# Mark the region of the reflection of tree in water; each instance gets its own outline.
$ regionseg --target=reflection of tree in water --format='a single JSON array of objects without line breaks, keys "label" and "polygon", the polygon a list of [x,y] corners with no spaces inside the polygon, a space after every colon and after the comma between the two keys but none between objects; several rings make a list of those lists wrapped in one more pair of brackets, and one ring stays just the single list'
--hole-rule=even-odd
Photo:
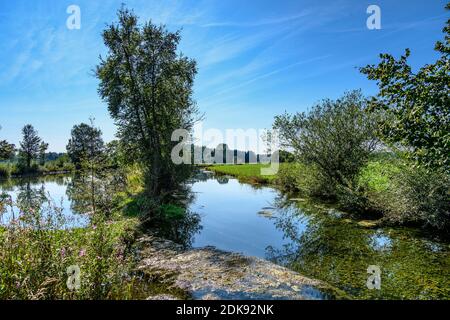
[{"label": "reflection of tree in water", "polygon": [[169,239],[183,246],[183,248],[187,249],[192,247],[192,243],[194,236],[203,228],[200,224],[201,218],[199,214],[192,212],[188,210],[184,213],[183,217],[169,221],[163,221],[160,223],[156,233],[158,236]]},{"label": "reflection of tree in water", "polygon": [[71,203],[71,210],[75,213],[83,214],[84,213],[89,212],[91,206],[90,198],[87,193],[88,177],[84,175],[77,173],[72,177],[71,181],[67,184],[66,194]]},{"label": "reflection of tree in water", "polygon": [[[334,216],[325,209],[319,209],[307,204],[301,204],[298,208],[293,204],[279,198],[277,202],[278,214],[275,218],[275,226],[284,233],[285,238],[290,240],[289,244],[279,248],[268,247],[266,254],[268,259],[278,264],[284,265],[304,275],[322,280],[334,285],[359,298],[441,298],[450,296],[450,272],[449,251],[433,252],[424,245],[424,241],[414,237],[405,230],[376,230],[360,227],[354,222]],[[382,272],[382,281],[381,290],[367,290],[366,283],[368,277],[367,270],[368,265],[380,265]]]},{"label": "reflection of tree in water", "polygon": [[18,186],[18,190],[16,204],[21,211],[26,212],[30,209],[37,211],[41,209],[44,202],[48,200],[45,190],[45,185],[43,184],[33,187],[33,183],[29,180]]},{"label": "reflection of tree in water", "polygon": [[200,224],[201,218],[199,214],[191,211],[188,208],[195,198],[195,194],[191,190],[190,186],[184,184],[176,193],[172,194],[172,203],[176,203],[176,207],[173,207],[174,211],[179,210],[179,214],[175,214],[170,217],[164,216],[156,216],[146,222],[145,225],[149,232],[153,233],[163,238],[169,239],[181,245],[186,249],[192,247],[192,244],[195,234],[199,233],[202,228]]},{"label": "reflection of tree in water", "polygon": [[217,176],[216,179],[217,180],[219,184],[227,184],[229,182],[229,178],[225,176]]},{"label": "reflection of tree in water", "polygon": [[37,229],[48,229],[52,228],[57,229],[63,228],[67,222],[71,222],[63,215],[63,209],[54,202],[50,194],[46,192],[44,180],[35,178],[28,178],[15,180],[16,192],[16,198],[8,196],[11,200],[10,205],[10,220],[5,222],[8,224],[14,220],[19,223],[28,228]]},{"label": "reflection of tree in water", "polygon": [[212,179],[213,175],[213,173],[209,171],[203,170],[196,170],[193,175],[191,180],[193,180],[190,182],[196,182],[200,181],[204,182],[210,179]]},{"label": "reflection of tree in water", "polygon": [[92,175],[78,173],[74,175],[68,184],[66,192],[68,198],[71,202],[71,210],[75,213],[79,213],[83,214],[93,212],[93,205],[107,216],[110,216],[115,207],[114,204],[114,198],[118,192],[124,191],[126,184],[126,179],[123,173],[118,170],[100,170]]}]

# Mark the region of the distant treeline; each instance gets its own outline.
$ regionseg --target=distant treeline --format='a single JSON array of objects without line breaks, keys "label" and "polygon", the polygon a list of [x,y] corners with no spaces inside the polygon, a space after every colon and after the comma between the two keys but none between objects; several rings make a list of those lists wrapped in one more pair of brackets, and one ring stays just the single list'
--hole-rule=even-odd
[{"label": "distant treeline", "polygon": [[[205,146],[200,147],[200,146],[191,145],[191,163],[196,164],[246,164],[267,163],[271,161],[272,154],[268,153],[264,154],[258,154],[252,151],[244,151],[236,149],[230,149],[227,144],[220,144],[215,148],[209,148]],[[284,150],[278,151],[278,162],[292,162],[296,159],[293,154]]]}]

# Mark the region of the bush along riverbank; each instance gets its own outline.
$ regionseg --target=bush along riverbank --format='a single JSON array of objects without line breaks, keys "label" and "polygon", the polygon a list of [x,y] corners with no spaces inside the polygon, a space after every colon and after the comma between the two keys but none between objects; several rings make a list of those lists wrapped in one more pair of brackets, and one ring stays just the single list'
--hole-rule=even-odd
[{"label": "bush along riverbank", "polygon": [[29,176],[49,175],[60,174],[72,173],[75,169],[74,165],[69,161],[65,161],[64,159],[46,162],[44,165],[33,164],[30,168],[25,168],[16,163],[0,163],[0,179],[17,178]]}]

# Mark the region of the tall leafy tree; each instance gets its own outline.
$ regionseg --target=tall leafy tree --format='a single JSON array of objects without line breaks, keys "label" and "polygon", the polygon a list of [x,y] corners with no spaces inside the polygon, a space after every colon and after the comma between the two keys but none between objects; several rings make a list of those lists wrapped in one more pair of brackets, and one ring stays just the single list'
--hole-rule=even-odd
[{"label": "tall leafy tree", "polygon": [[[406,49],[406,53],[397,60],[391,54],[380,54],[381,62],[377,65],[369,65],[360,69],[370,80],[376,80],[380,90],[377,96],[373,98],[371,105],[373,110],[382,109],[386,110],[389,116],[381,124],[381,132],[384,139],[390,143],[401,144],[411,151],[409,155],[420,163],[431,168],[440,168],[449,173],[450,165],[449,151],[450,147],[450,62],[449,58],[450,50],[450,18],[443,29],[445,36],[444,42],[438,41],[434,49],[441,55],[435,63],[425,65],[416,72],[413,71],[407,60],[410,55],[410,50]],[[450,2],[445,8],[450,10]]]},{"label": "tall leafy tree", "polygon": [[186,175],[188,171],[185,166],[175,165],[171,160],[171,151],[176,142],[171,142],[171,135],[175,129],[191,130],[198,110],[192,98],[192,88],[197,70],[195,62],[179,53],[177,49],[180,39],[180,32],[170,32],[163,26],[157,26],[149,22],[139,25],[137,15],[123,7],[118,12],[118,23],[112,24],[103,32],[104,43],[109,50],[106,58],[102,58],[96,70],[96,75],[100,79],[99,94],[107,102],[109,111],[118,127],[118,135],[122,142],[143,166],[145,173],[145,181],[146,191],[157,198],[171,192]]},{"label": "tall leafy tree", "polygon": [[82,123],[73,127],[71,131],[71,137],[66,147],[69,156],[71,160],[77,168],[80,168],[84,159],[96,157],[104,151],[104,142],[102,138],[102,134],[101,130],[95,127],[91,121],[91,124]]},{"label": "tall leafy tree", "polygon": [[19,155],[26,165],[26,168],[29,169],[33,160],[37,158],[39,154],[40,145],[42,141],[37,132],[32,125],[28,124],[23,127],[22,131],[23,139],[20,143]]}]

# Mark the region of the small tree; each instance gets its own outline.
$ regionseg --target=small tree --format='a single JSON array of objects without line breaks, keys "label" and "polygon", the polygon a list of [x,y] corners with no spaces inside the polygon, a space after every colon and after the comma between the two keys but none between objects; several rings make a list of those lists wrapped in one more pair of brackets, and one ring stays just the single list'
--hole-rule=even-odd
[{"label": "small tree", "polygon": [[78,169],[80,169],[84,159],[89,158],[91,159],[96,157],[103,152],[104,148],[104,143],[102,137],[102,133],[100,129],[94,127],[92,123],[90,124],[82,123],[74,126],[71,132],[71,140],[70,138],[68,144],[66,147],[68,154],[71,160]]},{"label": "small tree", "polygon": [[20,143],[19,156],[25,163],[27,169],[30,169],[32,161],[38,157],[39,153],[40,145],[42,141],[37,132],[32,125],[28,124],[22,129],[23,139]]},{"label": "small tree", "polygon": [[326,184],[336,184],[347,187],[351,187],[358,172],[368,159],[371,152],[375,149],[377,142],[375,135],[377,121],[374,116],[365,112],[366,102],[360,91],[354,91],[345,94],[342,98],[335,100],[327,99],[316,105],[308,112],[303,112],[292,115],[286,114],[276,117],[273,127],[278,133],[280,141],[282,147],[291,149],[299,159],[307,163],[315,165],[326,179]]},{"label": "small tree", "polygon": [[[398,61],[391,54],[380,54],[381,62],[377,65],[369,65],[360,69],[362,73],[367,75],[368,79],[377,81],[380,90],[377,97],[371,102],[372,110],[385,109],[391,116],[381,123],[381,132],[384,140],[391,143],[399,143],[411,151],[409,155],[420,163],[430,168],[439,168],[449,173],[450,167],[450,159],[449,155],[450,143],[450,62],[449,58],[450,50],[450,19],[444,29],[445,35],[445,42],[437,42],[435,49],[441,56],[434,64],[425,65],[415,74],[407,61],[411,51],[407,48],[405,54]],[[445,7],[450,10],[450,3]]]}]

